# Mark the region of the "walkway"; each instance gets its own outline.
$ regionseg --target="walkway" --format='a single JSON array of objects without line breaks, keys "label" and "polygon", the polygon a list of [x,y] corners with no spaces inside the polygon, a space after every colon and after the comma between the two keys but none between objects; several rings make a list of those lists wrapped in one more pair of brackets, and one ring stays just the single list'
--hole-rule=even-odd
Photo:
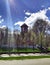
[{"label": "walkway", "polygon": [[39,59],[27,60],[16,60],[8,61],[4,61],[0,60],[0,65],[50,65],[50,58],[45,58],[47,59]]}]

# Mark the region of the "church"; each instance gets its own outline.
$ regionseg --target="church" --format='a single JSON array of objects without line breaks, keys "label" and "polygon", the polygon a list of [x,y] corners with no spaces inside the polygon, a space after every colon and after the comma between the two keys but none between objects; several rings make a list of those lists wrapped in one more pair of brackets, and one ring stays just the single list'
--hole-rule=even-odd
[{"label": "church", "polygon": [[28,31],[28,26],[24,23],[21,27],[21,32],[23,33],[27,33]]}]

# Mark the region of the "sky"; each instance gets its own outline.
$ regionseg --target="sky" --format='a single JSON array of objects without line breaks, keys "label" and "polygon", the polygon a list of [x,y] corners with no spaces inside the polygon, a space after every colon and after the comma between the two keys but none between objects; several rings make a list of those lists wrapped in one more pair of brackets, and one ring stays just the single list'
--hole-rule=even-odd
[{"label": "sky", "polygon": [[50,0],[0,0],[0,27],[5,27],[6,26],[11,29],[11,30],[16,29],[20,30],[20,26],[24,23],[26,23],[29,27],[33,27],[32,26],[38,18],[44,19],[44,20],[48,21],[49,24],[50,22]]}]

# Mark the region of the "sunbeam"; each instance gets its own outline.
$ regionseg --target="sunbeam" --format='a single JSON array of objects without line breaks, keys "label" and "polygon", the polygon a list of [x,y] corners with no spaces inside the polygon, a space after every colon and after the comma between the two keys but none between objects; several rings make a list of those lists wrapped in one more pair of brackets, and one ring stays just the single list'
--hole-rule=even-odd
[{"label": "sunbeam", "polygon": [[14,0],[9,0],[9,2],[11,5],[15,5]]},{"label": "sunbeam", "polygon": [[11,13],[10,7],[9,0],[6,0],[6,4],[7,12],[7,25],[10,29],[11,28],[12,31],[13,29],[13,23]]},{"label": "sunbeam", "polygon": [[[17,2],[14,0],[9,0],[9,4],[11,8],[13,8],[14,11],[17,12],[16,9],[18,5],[19,8],[18,4],[18,0]],[[16,7],[16,5],[17,5],[17,6]]]}]

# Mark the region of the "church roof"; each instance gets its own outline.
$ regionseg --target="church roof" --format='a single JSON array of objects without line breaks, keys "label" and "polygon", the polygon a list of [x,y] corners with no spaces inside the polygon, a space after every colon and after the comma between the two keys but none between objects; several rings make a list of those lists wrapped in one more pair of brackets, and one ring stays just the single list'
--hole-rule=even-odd
[{"label": "church roof", "polygon": [[24,23],[21,27],[28,27],[27,24]]}]

